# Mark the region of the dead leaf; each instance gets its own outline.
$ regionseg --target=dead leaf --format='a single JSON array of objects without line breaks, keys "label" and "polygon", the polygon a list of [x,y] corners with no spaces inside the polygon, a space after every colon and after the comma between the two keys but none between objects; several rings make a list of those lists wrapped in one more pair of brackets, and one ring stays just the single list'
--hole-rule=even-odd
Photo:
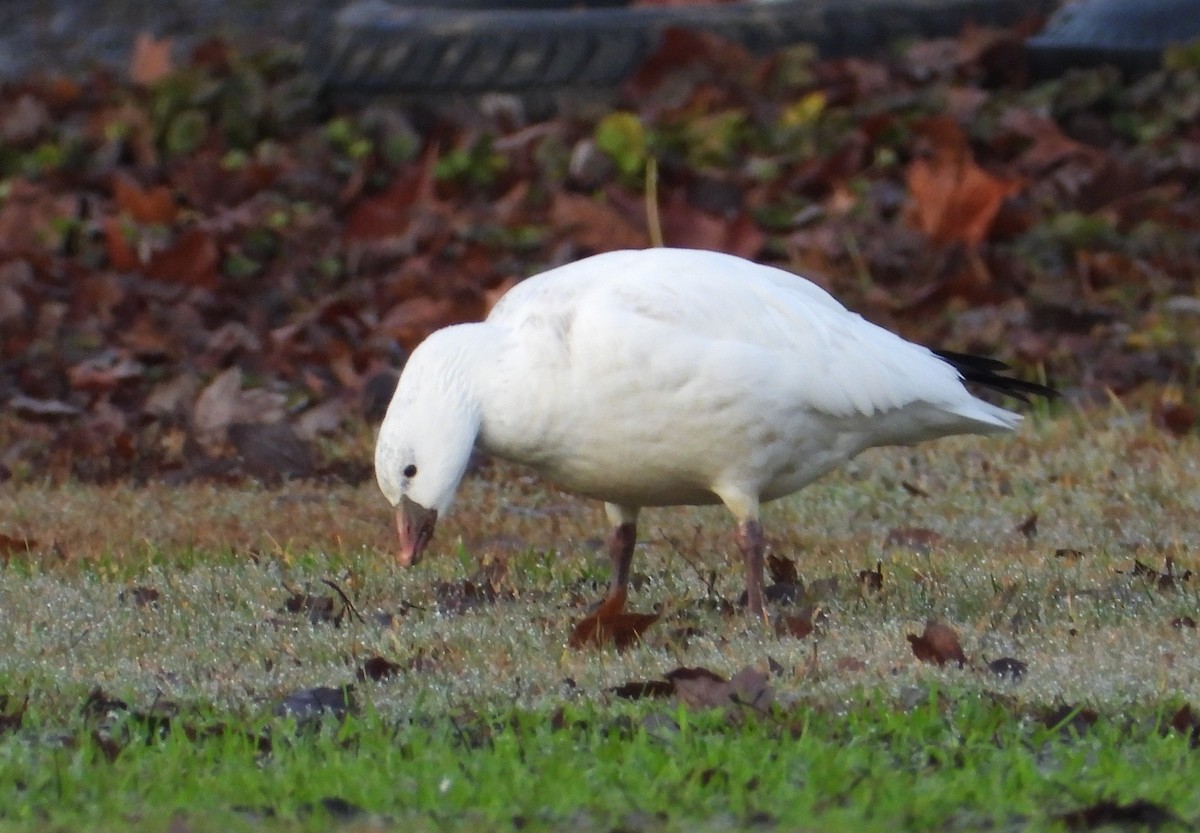
[{"label": "dead leaf", "polygon": [[663,698],[672,696],[675,692],[675,684],[668,680],[654,680],[652,681],[632,681],[609,689],[609,691],[619,697],[626,699]]},{"label": "dead leaf", "polygon": [[191,426],[193,434],[198,443],[211,453],[219,453],[229,438],[230,426],[239,423],[273,423],[281,421],[284,415],[283,406],[285,399],[283,395],[259,389],[242,390],[242,371],[236,365],[218,375],[200,393],[192,413]]},{"label": "dead leaf", "polygon": [[811,606],[807,606],[796,614],[784,614],[776,621],[775,630],[777,636],[789,635],[802,640],[814,631],[814,617],[815,609]]},{"label": "dead leaf", "polygon": [[401,665],[389,661],[376,654],[364,662],[356,672],[357,679],[361,681],[371,680],[376,681],[382,681],[398,674],[402,669]]},{"label": "dead leaf", "polygon": [[120,593],[118,599],[123,603],[131,603],[137,607],[156,607],[161,595],[156,588],[145,586],[136,586]]},{"label": "dead leaf", "polygon": [[297,436],[306,441],[312,441],[323,435],[332,435],[338,432],[347,416],[346,403],[339,399],[330,399],[303,412],[296,420],[295,429]]},{"label": "dead leaf", "polygon": [[766,712],[773,700],[773,693],[769,685],[767,675],[747,665],[728,681],[719,675],[704,668],[679,668],[664,675],[674,684],[676,695],[682,703],[690,707],[700,709],[720,708],[737,705],[746,706],[758,712]]},{"label": "dead leaf", "polygon": [[211,234],[202,228],[195,226],[181,233],[171,245],[152,254],[145,268],[145,275],[159,281],[191,287],[214,289],[220,282],[219,266],[220,256],[217,246]]},{"label": "dead leaf", "polygon": [[1171,729],[1188,737],[1192,749],[1200,747],[1200,715],[1188,704],[1184,704],[1174,714],[1168,724]]},{"label": "dead leaf", "polygon": [[949,626],[931,619],[926,625],[922,635],[907,634],[907,638],[912,646],[913,653],[920,661],[941,666],[950,661],[955,661],[960,668],[967,662],[959,642],[957,632]]},{"label": "dead leaf", "polygon": [[116,173],[112,178],[113,199],[117,207],[139,223],[146,224],[171,225],[177,217],[177,205],[170,189],[161,185],[144,188],[125,173]]},{"label": "dead leaf", "polygon": [[311,477],[316,471],[313,449],[308,442],[300,438],[290,425],[281,423],[232,423],[228,428],[229,439],[240,458],[245,471],[253,477],[268,482],[276,482],[289,479]]},{"label": "dead leaf", "polygon": [[336,626],[340,625],[344,610],[335,614],[335,601],[333,597],[328,595],[317,595],[300,592],[293,592],[285,602],[281,612],[286,612],[292,614],[305,614],[311,624],[331,623]]},{"label": "dead leaf", "polygon": [[157,39],[149,33],[141,32],[136,38],[129,68],[129,77],[136,85],[149,86],[160,80],[172,71],[172,63],[171,54],[173,43],[170,38]]},{"label": "dead leaf", "polygon": [[1196,408],[1182,402],[1160,399],[1155,405],[1153,411],[1153,418],[1154,424],[1177,437],[1183,437],[1193,432],[1197,425],[1198,416]]},{"label": "dead leaf", "polygon": [[102,232],[104,236],[109,264],[113,269],[123,272],[129,272],[136,269],[141,265],[141,261],[131,242],[121,221],[115,217],[105,217],[102,223]]},{"label": "dead leaf", "polygon": [[22,727],[28,704],[28,694],[21,705],[17,707],[12,711],[8,711],[9,698],[7,694],[0,696],[0,733],[15,732]]},{"label": "dead leaf", "polygon": [[861,570],[858,574],[858,579],[860,586],[864,592],[872,594],[881,591],[883,587],[882,560],[877,560],[876,567],[872,570]]},{"label": "dead leaf", "polygon": [[55,191],[45,184],[32,182],[17,177],[10,179],[6,196],[0,204],[0,252],[31,253],[53,251],[59,247],[72,220],[80,215],[80,198],[79,193]]},{"label": "dead leaf", "polygon": [[623,612],[626,597],[625,590],[605,599],[595,612],[576,623],[568,642],[568,646],[575,649],[581,649],[588,646],[601,647],[611,642],[619,651],[627,648],[639,641],[643,632],[660,619],[660,614],[640,614]]},{"label": "dead leaf", "polygon": [[36,540],[23,536],[11,536],[0,532],[0,563],[7,564],[14,555],[29,555],[38,545]]},{"label": "dead leaf", "polygon": [[1130,572],[1131,575],[1153,581],[1159,590],[1166,591],[1176,589],[1178,582],[1189,582],[1194,574],[1189,568],[1180,573],[1176,573],[1173,556],[1166,556],[1164,560],[1164,569],[1161,573],[1149,565],[1135,558],[1133,568]]},{"label": "dead leaf", "polygon": [[581,247],[592,252],[602,252],[620,249],[645,248],[649,242],[647,233],[635,225],[615,208],[610,201],[557,190],[552,199],[548,218],[554,227],[578,243]]},{"label": "dead leaf", "polygon": [[773,583],[799,585],[800,581],[795,560],[769,553],[766,558],[767,572]]},{"label": "dead leaf", "polygon": [[129,710],[129,706],[126,701],[108,696],[99,685],[93,687],[81,707],[81,713],[88,717],[106,719],[118,712],[125,712]]},{"label": "dead leaf", "polygon": [[1006,677],[1015,682],[1021,679],[1028,670],[1027,664],[1014,658],[1008,657],[1004,657],[990,661],[987,664],[992,673],[999,677]]},{"label": "dead leaf", "polygon": [[756,259],[766,241],[766,236],[747,213],[739,212],[732,220],[703,211],[692,205],[685,194],[676,191],[660,208],[662,231],[665,245],[725,252],[751,259]]},{"label": "dead leaf", "polygon": [[1156,830],[1166,825],[1182,824],[1181,820],[1172,810],[1161,804],[1142,799],[1123,804],[1112,801],[1101,801],[1084,808],[1057,815],[1053,818],[1071,831],[1086,831],[1111,827],[1147,829]]},{"label": "dead leaf", "polygon": [[1033,512],[1023,521],[1016,527],[1017,531],[1029,540],[1035,539],[1037,534],[1038,512]]},{"label": "dead leaf", "polygon": [[225,441],[229,427],[238,415],[238,397],[241,391],[242,374],[239,368],[232,367],[215,377],[200,393],[192,413],[192,429],[197,439],[202,445],[213,447]]},{"label": "dead leaf", "polygon": [[72,389],[93,394],[111,392],[124,383],[140,379],[144,371],[142,364],[121,351],[109,350],[85,360],[68,369],[67,376]]},{"label": "dead leaf", "polygon": [[288,716],[304,722],[329,714],[340,719],[356,707],[352,696],[353,686],[337,687],[320,686],[295,692],[289,695],[276,705],[274,712],[278,716]]},{"label": "dead leaf", "polygon": [[948,117],[935,116],[918,123],[913,129],[931,145],[929,156],[912,159],[906,171],[906,181],[911,197],[909,215],[912,223],[936,242],[945,244],[956,242],[975,247],[985,239],[1003,201],[1021,190],[1021,180],[996,177],[975,164],[965,135],[956,123]]}]

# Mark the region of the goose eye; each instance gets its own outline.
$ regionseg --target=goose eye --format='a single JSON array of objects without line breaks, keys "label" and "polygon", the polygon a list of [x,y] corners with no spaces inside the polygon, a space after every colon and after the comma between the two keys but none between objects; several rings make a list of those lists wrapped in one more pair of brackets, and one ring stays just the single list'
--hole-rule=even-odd
[{"label": "goose eye", "polygon": [[404,476],[407,478],[411,478],[416,475],[418,470],[416,466],[417,465],[409,464],[403,471]]}]

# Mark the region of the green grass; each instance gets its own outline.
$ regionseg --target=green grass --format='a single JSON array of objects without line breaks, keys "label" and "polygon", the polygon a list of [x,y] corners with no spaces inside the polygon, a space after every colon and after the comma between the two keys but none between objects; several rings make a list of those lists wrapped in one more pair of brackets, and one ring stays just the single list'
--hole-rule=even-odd
[{"label": "green grass", "polygon": [[[1200,566],[1198,438],[1172,438],[1124,411],[1036,419],[1014,439],[963,438],[914,449],[876,451],[766,512],[772,552],[793,560],[826,620],[813,637],[781,638],[716,602],[736,600],[742,585],[724,513],[710,508],[647,512],[640,532],[631,607],[664,612],[640,644],[627,651],[567,649],[570,628],[602,593],[608,570],[596,546],[604,525],[599,507],[561,494],[523,473],[497,466],[466,482],[454,514],[442,522],[429,557],[412,571],[395,568],[388,511],[372,485],[266,488],[27,486],[9,491],[0,513],[0,534],[32,541],[29,552],[8,548],[0,575],[0,691],[10,715],[29,704],[19,725],[0,731],[0,829],[118,830],[188,830],[328,828],[322,799],[345,799],[365,812],[340,823],[358,829],[913,830],[1043,829],[1059,815],[1103,802],[1151,802],[1192,823],[1200,819],[1197,755],[1186,734],[1162,728],[1183,702],[1200,705],[1198,631],[1171,622],[1200,612],[1198,581],[1179,579],[1170,590],[1132,572],[1136,559],[1161,570],[1169,556],[1178,574]],[[682,710],[674,701],[621,701],[610,688],[693,665],[730,676],[748,665],[770,673],[775,709],[763,717]],[[300,731],[272,714],[283,698],[302,688],[354,684],[358,710],[346,720]],[[906,639],[933,617],[957,629],[970,663],[941,668],[916,661]],[[363,617],[317,623],[284,607],[293,590],[333,596],[326,579],[343,588]],[[1044,726],[1047,716],[1064,707],[1094,709],[1099,720],[1076,735]],[[392,679],[356,683],[355,670],[375,654],[402,666]],[[134,713],[176,714],[172,731],[149,745]],[[1018,683],[991,675],[985,662],[1004,655],[1024,661],[1030,670]],[[935,535],[927,547],[889,546],[891,532],[917,526]],[[101,716],[83,710],[95,687],[130,704]],[[499,599],[463,607],[462,581],[494,585]],[[855,575],[883,562],[883,592],[865,593]],[[133,588],[153,588],[154,604],[135,603]],[[1036,536],[1018,529],[1036,512]]]},{"label": "green grass", "polygon": [[[1157,803],[1185,819],[1200,818],[1200,758],[1179,733],[1161,734],[1152,719],[1102,720],[1082,734],[1016,718],[1007,704],[943,691],[903,711],[864,696],[840,712],[785,708],[765,717],[692,712],[671,706],[572,707],[557,715],[512,713],[397,724],[372,715],[305,731],[281,721],[269,727],[273,749],[264,753],[255,737],[233,729],[194,741],[178,729],[153,742],[129,742],[111,763],[88,736],[78,745],[24,731],[0,745],[0,823],[7,829],[163,829],[172,817],[187,819],[187,830],[277,828],[325,829],[331,820],[322,802],[337,798],[359,809],[354,824],[410,830],[555,829],[723,830],[744,828],[835,831],[1043,829],[1062,815],[1103,801]],[[146,727],[128,721],[109,730],[144,738]]]}]

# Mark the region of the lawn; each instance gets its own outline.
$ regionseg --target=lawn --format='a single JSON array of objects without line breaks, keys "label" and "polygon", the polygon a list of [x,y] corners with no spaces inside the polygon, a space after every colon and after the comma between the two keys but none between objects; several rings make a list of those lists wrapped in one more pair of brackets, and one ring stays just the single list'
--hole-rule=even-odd
[{"label": "lawn", "polygon": [[[9,491],[1,516],[0,604],[8,646],[0,658],[0,694],[7,694],[0,740],[0,829],[326,829],[332,817],[355,829],[798,829],[802,830],[1015,829],[1200,819],[1197,720],[1184,706],[1200,694],[1195,577],[1200,480],[1195,433],[1178,439],[1141,415],[1114,409],[1032,417],[1017,438],[957,438],[914,449],[877,450],[766,512],[765,521],[778,569],[793,565],[803,591],[771,608],[777,616],[810,617],[817,629],[803,638],[772,632],[736,610],[741,583],[727,519],[719,509],[647,512],[635,563],[631,609],[662,615],[630,649],[566,647],[573,625],[604,592],[603,513],[517,470],[489,463],[470,477],[423,564],[405,571],[390,562],[390,514],[374,486],[300,482],[281,487],[24,485]],[[758,681],[721,706],[700,686],[630,700],[613,690],[630,682],[656,681],[685,666]],[[931,619],[951,627],[959,636],[966,664],[921,662],[909,642]],[[995,674],[988,664],[1007,657],[1024,665],[1020,679]],[[367,456],[371,439],[365,428],[340,453]],[[859,577],[879,564],[881,587]],[[316,715],[314,696],[333,708]]]}]

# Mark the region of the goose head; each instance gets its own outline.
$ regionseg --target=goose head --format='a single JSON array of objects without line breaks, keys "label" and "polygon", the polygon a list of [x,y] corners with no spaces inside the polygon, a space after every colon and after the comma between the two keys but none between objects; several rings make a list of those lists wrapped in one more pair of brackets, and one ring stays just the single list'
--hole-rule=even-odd
[{"label": "goose head", "polygon": [[452,327],[433,334],[412,353],[402,373],[379,432],[375,454],[376,482],[396,513],[396,526],[399,537],[398,561],[403,567],[418,563],[433,535],[438,518],[446,515],[464,474],[481,427],[479,408],[472,388],[468,347]]}]

